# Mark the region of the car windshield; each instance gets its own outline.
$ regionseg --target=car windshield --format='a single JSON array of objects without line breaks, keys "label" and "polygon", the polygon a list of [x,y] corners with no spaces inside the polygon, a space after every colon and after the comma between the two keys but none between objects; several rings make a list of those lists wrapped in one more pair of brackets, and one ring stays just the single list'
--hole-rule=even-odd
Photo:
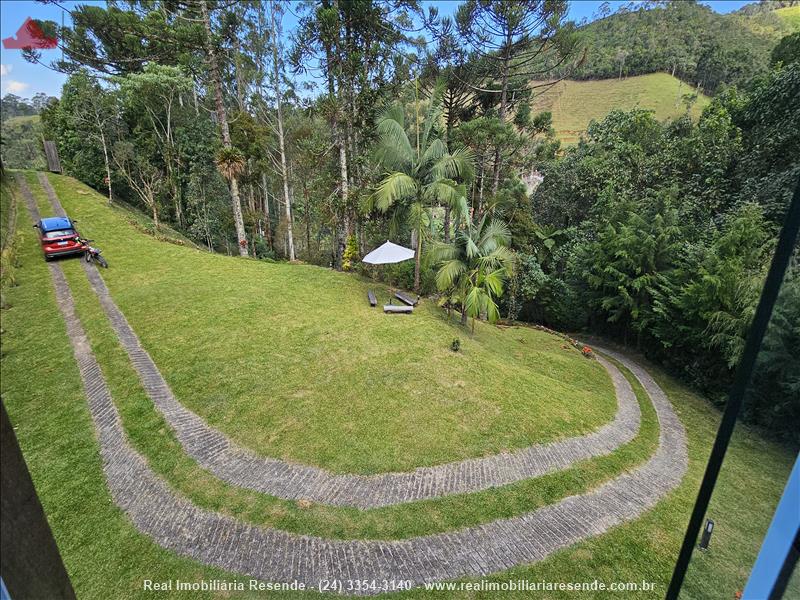
[{"label": "car windshield", "polygon": [[55,230],[45,232],[44,237],[50,239],[68,236],[72,236],[76,235],[75,230],[73,229],[61,229]]}]

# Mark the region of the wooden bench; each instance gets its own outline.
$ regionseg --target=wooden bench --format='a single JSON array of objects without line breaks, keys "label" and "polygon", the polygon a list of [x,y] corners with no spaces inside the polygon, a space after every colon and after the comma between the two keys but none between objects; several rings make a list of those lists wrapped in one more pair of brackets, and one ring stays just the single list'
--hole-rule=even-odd
[{"label": "wooden bench", "polygon": [[392,313],[411,314],[413,311],[413,306],[400,305],[396,305],[388,304],[389,305],[384,305],[383,309],[385,313]]},{"label": "wooden bench", "polygon": [[377,300],[375,295],[373,291],[372,290],[368,290],[368,298],[370,305],[370,306],[375,307],[377,304]]},{"label": "wooden bench", "polygon": [[393,295],[407,305],[412,307],[416,305],[419,301],[419,296],[416,300],[406,294],[402,292],[397,292]]}]

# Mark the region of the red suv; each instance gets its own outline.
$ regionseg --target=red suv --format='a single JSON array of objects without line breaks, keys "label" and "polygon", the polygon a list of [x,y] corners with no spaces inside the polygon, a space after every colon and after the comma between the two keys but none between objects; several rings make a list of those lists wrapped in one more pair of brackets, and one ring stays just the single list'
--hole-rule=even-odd
[{"label": "red suv", "polygon": [[66,217],[47,217],[40,220],[34,227],[39,228],[41,245],[44,253],[45,260],[49,260],[53,257],[83,253],[85,248],[79,237],[73,221]]}]

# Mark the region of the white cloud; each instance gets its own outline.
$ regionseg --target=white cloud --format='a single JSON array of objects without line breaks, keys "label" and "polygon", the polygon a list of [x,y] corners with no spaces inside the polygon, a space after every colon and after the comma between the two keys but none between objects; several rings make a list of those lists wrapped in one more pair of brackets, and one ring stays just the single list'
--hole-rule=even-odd
[{"label": "white cloud", "polygon": [[5,76],[9,75],[12,70],[13,66],[13,65],[0,64],[0,76]]},{"label": "white cloud", "polygon": [[14,80],[6,80],[4,83],[4,88],[5,92],[15,94],[23,92],[30,86],[30,84]]}]

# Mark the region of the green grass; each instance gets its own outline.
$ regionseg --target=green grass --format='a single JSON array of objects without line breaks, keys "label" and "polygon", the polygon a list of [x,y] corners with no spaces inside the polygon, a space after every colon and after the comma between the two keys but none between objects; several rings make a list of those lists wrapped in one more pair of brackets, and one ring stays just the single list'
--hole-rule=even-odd
[{"label": "green grass", "polygon": [[795,5],[797,6],[784,7],[774,11],[780,18],[795,30],[800,30],[800,5]]},{"label": "green grass", "polygon": [[14,284],[17,259],[15,255],[15,247],[12,242],[14,234],[17,215],[16,199],[13,186],[10,180],[10,174],[6,172],[0,182],[0,307],[6,307],[6,289]]},{"label": "green grass", "polygon": [[[381,303],[390,297],[385,288],[325,268],[238,260],[164,243],[140,233],[96,195],[69,178],[51,178],[66,211],[78,220],[83,234],[95,240],[112,266],[102,273],[113,296],[181,402],[241,444],[261,454],[321,466],[333,471],[365,473],[396,471],[486,455],[592,431],[613,418],[617,406],[609,376],[598,363],[584,359],[576,349],[543,332],[522,328],[501,329],[480,323],[474,335],[447,320],[433,302],[424,300],[412,316],[386,315],[366,302],[367,287],[375,287]],[[452,352],[449,345],[456,335],[462,339],[461,353]]]},{"label": "green grass", "polygon": [[13,234],[13,227],[15,214],[14,199],[14,192],[9,180],[10,175],[5,175],[0,183],[0,249],[4,249],[10,241],[10,239]]},{"label": "green grass", "polygon": [[2,396],[42,503],[73,584],[80,598],[145,597],[140,590],[142,578],[219,577],[222,572],[176,557],[139,534],[112,502],[105,484],[98,447],[64,324],[56,305],[49,273],[39,250],[35,232],[28,225],[29,220],[21,205],[16,241],[20,263],[17,272],[17,285],[9,290],[10,307],[2,310],[2,359],[0,365]]},{"label": "green grass", "polygon": [[[692,87],[664,72],[620,79],[591,80],[583,81],[565,80],[557,83],[539,95],[535,89],[533,107],[536,112],[551,110],[557,136],[564,144],[572,144],[577,142],[592,120],[600,120],[614,109],[629,110],[636,107],[653,110],[657,119],[664,119],[681,115],[686,111],[681,99],[683,95],[695,91]],[[701,94],[689,112],[696,118],[710,100]]]},{"label": "green grass", "polygon": [[[63,324],[54,302],[51,282],[25,214],[21,212],[17,242],[20,258],[18,285],[10,290],[12,307],[2,311],[3,324],[2,395],[74,585],[80,598],[152,598],[140,590],[142,578],[195,580],[199,578],[237,577],[176,557],[137,533],[110,499],[103,478],[97,444]],[[523,578],[533,581],[653,581],[656,592],[637,597],[662,598],[719,421],[719,414],[710,404],[651,366],[646,367],[667,392],[688,432],[689,471],[681,486],[641,518],[552,555],[544,561],[490,577],[495,581]],[[744,584],[793,461],[793,454],[742,426],[735,434],[709,514],[718,523],[709,553],[695,555],[685,589],[687,598],[731,598]],[[207,489],[202,478],[193,491],[190,478],[203,474],[181,454],[167,428],[131,380],[133,375],[99,315],[99,308],[81,279],[77,261],[63,261],[70,283],[74,287],[80,313],[124,419],[125,426],[137,446],[145,446],[150,464],[177,488],[194,500],[255,521],[273,518],[245,497],[229,497],[226,489]],[[340,528],[343,536],[368,536],[378,528],[376,513],[366,512],[348,526],[346,513],[316,515],[312,506],[305,521],[297,517],[296,527]],[[560,494],[575,493],[603,477],[595,461],[588,461],[589,473],[567,473],[567,479],[576,481],[548,492],[548,477],[542,478],[528,490],[542,497],[529,504],[554,501]],[[453,504],[448,515],[441,504],[443,522],[426,522],[434,530],[485,517],[470,515],[468,505]],[[516,504],[505,488],[485,497],[500,504],[483,509],[487,515],[526,510],[527,504]],[[642,434],[618,453],[645,441],[638,451],[652,452],[649,407],[644,414]],[[520,596],[510,593],[446,594],[449,598],[514,598]],[[553,592],[542,597],[563,598],[623,597],[619,593],[604,595]],[[638,459],[626,463],[614,452],[606,473],[633,466]],[[402,595],[409,598],[443,598],[445,594],[418,590]],[[172,245],[161,244],[175,253],[195,252]],[[120,254],[104,276],[108,277],[124,255]],[[239,266],[250,261],[221,258]],[[142,245],[158,242],[140,235]],[[420,519],[426,520],[433,514],[423,509]],[[278,513],[288,507],[276,505]]]},{"label": "green grass", "polygon": [[[96,297],[93,293],[78,261],[61,261],[61,265],[73,291],[78,312],[123,418],[124,425],[137,449],[145,455],[154,469],[196,504],[258,524],[277,527],[285,530],[328,537],[397,539],[433,533],[477,524],[535,509],[569,495],[581,493],[646,460],[657,444],[658,429],[653,409],[641,390],[636,390],[642,411],[641,435],[607,457],[583,462],[566,471],[480,493],[365,511],[286,501],[229,486],[221,482],[199,467],[185,455],[170,429],[144,392]],[[29,183],[42,211],[48,207],[44,192],[30,174]]]}]

